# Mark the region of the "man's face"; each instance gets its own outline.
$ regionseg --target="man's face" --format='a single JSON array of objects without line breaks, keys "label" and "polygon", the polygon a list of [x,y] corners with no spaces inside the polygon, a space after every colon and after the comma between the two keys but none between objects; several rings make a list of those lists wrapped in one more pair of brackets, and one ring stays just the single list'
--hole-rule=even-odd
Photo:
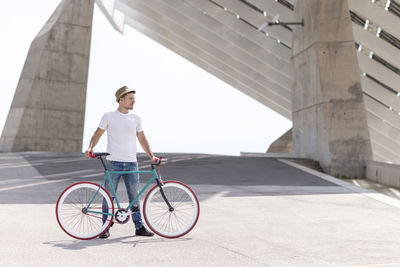
[{"label": "man's face", "polygon": [[122,107],[128,110],[132,110],[135,102],[135,98],[134,93],[129,93],[122,97],[120,101],[120,105],[122,105]]}]

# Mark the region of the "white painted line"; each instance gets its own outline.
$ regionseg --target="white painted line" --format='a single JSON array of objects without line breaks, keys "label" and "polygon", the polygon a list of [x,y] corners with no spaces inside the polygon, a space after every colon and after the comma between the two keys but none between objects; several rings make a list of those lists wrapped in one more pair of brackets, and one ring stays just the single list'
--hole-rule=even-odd
[{"label": "white painted line", "polygon": [[100,172],[102,173],[98,173],[87,175],[81,176],[81,178],[86,178],[98,176],[104,176],[104,172]]},{"label": "white painted line", "polygon": [[353,180],[353,183],[358,186],[361,187],[361,185],[359,184],[360,183],[355,180]]},{"label": "white painted line", "polygon": [[39,163],[37,164],[21,164],[17,165],[5,166],[0,166],[0,169],[18,168],[23,167],[32,167],[42,165],[44,165]]},{"label": "white painted line", "polygon": [[398,197],[400,197],[400,195],[399,191],[393,188],[389,188],[389,191],[393,194]]},{"label": "white painted line", "polygon": [[0,156],[0,160],[11,159],[22,159],[22,156]]},{"label": "white painted line", "polygon": [[26,179],[16,178],[6,178],[6,180],[2,180],[0,181],[0,185],[14,184],[18,182],[22,182],[25,181],[26,183]]},{"label": "white painted line", "polygon": [[179,158],[170,160],[167,162],[178,162],[187,160],[191,160],[193,158],[189,157],[187,158]]},{"label": "white painted line", "polygon": [[73,162],[85,160],[90,160],[86,158],[79,158],[77,159],[59,159],[51,161],[51,163],[62,163]]},{"label": "white painted line", "polygon": [[[210,158],[210,156],[206,155],[208,156],[191,157],[187,157],[183,158],[181,157],[176,158],[168,157],[168,159],[167,161],[162,163],[162,166],[167,165],[169,163],[178,162],[187,160],[191,160],[193,159],[195,160],[199,159]],[[151,169],[151,166],[139,166],[139,170],[147,169]],[[146,164],[146,162],[150,163],[152,161],[143,161],[145,162],[141,162],[141,164]]]},{"label": "white painted line", "polygon": [[46,181],[33,183],[27,184],[16,186],[9,187],[3,188],[0,189],[0,192],[5,191],[17,189],[29,187],[41,185],[55,183],[61,182],[69,180],[70,179],[61,179],[63,180],[58,180]]},{"label": "white painted line", "polygon": [[350,190],[361,194],[365,196],[376,200],[391,206],[398,208],[400,208],[400,200],[391,197],[363,188],[357,186],[340,180],[327,174],[319,172],[301,165],[295,163],[287,160],[281,159],[277,160],[286,164],[299,169],[305,172],[309,173],[322,179],[338,185],[346,188]]},{"label": "white painted line", "polygon": [[[64,163],[80,161],[85,160],[85,158],[81,159],[83,158],[66,159],[60,158],[48,158],[50,159],[45,158],[47,159],[32,160],[30,161],[26,160],[27,162],[31,164],[35,164],[40,163],[40,164],[57,163]],[[88,160],[87,158],[86,160]]]},{"label": "white painted line", "polygon": [[[73,175],[85,173],[89,172],[98,171],[98,169],[86,169],[84,170],[75,171],[69,172],[59,173],[46,175],[44,176],[41,175],[32,177],[33,178],[50,178],[64,176],[69,175]],[[72,176],[71,178],[73,178]]]}]

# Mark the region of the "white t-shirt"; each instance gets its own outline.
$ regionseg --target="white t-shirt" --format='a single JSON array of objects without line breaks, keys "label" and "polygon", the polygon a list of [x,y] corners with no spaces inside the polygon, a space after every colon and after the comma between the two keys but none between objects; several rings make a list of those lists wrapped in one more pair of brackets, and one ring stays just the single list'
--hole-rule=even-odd
[{"label": "white t-shirt", "polygon": [[98,127],[107,131],[107,152],[111,154],[107,156],[107,160],[126,162],[137,162],[136,151],[137,153],[136,138],[136,133],[143,131],[140,117],[135,114],[124,114],[117,110],[112,112],[108,112],[104,114]]}]

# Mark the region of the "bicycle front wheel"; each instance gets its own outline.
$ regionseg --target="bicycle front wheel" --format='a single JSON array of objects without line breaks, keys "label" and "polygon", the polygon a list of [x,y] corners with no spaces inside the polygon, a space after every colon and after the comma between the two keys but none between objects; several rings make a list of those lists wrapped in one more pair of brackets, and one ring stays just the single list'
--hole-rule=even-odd
[{"label": "bicycle front wheel", "polygon": [[199,202],[194,192],[186,185],[177,181],[166,181],[162,187],[165,196],[168,200],[173,209],[174,210],[170,210],[163,197],[159,186],[157,185],[152,188],[148,193],[144,201],[143,210],[145,221],[151,230],[160,236],[167,238],[175,238],[182,237],[193,229],[198,220],[200,211]]},{"label": "bicycle front wheel", "polygon": [[114,207],[112,199],[104,189],[95,183],[85,182],[81,182],[69,186],[60,196],[57,202],[56,209],[56,216],[59,224],[63,231],[72,237],[78,239],[85,240],[94,238],[100,235],[108,229],[113,219]]}]

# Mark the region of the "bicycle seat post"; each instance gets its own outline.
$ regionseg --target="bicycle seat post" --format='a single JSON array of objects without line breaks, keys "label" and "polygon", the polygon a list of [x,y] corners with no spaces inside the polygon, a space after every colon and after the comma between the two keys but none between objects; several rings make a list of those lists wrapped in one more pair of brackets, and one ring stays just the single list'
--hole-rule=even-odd
[{"label": "bicycle seat post", "polygon": [[100,155],[99,159],[100,159],[103,166],[105,170],[106,172],[107,170],[107,168],[105,163],[104,162],[102,157]]}]

